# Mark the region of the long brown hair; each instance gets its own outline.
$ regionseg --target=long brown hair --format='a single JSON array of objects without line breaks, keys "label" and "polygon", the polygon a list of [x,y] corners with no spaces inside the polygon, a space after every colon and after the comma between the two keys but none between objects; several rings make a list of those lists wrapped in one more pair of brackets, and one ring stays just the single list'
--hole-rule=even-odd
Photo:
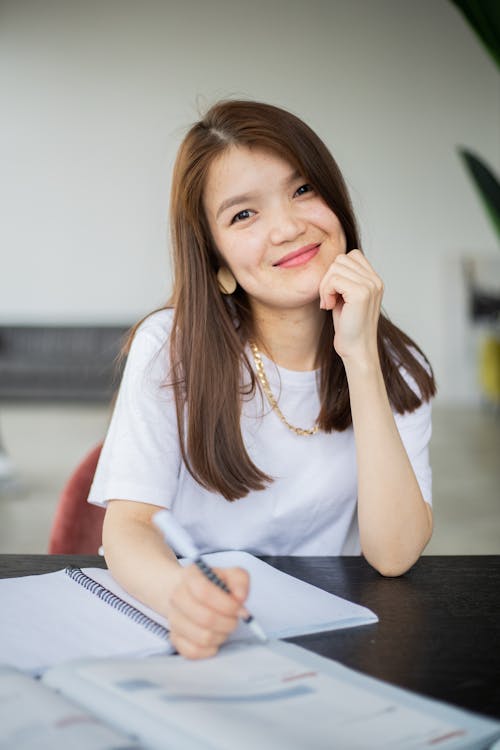
[{"label": "long brown hair", "polygon": [[[360,246],[358,230],[351,202],[340,169],[321,139],[300,119],[285,110],[263,103],[230,100],[217,103],[188,132],[179,150],[173,173],[170,214],[173,251],[174,288],[171,304],[175,309],[170,348],[178,426],[182,456],[189,471],[200,484],[230,500],[243,497],[251,490],[262,490],[270,480],[250,459],[242,439],[240,420],[242,398],[254,392],[257,383],[244,349],[253,332],[252,316],[245,291],[239,285],[229,301],[223,299],[215,276],[222,261],[210,233],[203,205],[203,192],[211,163],[231,145],[240,145],[270,150],[290,163],[315,189],[337,216],[345,232],[347,252]],[[432,372],[413,356],[412,348],[424,356],[416,344],[381,314],[378,330],[378,345],[382,372],[392,406],[397,413],[411,412],[436,392]],[[332,346],[333,336],[332,314],[325,312],[323,328],[318,347],[317,364],[320,369],[319,391],[321,403],[318,425],[325,432],[346,430],[352,422],[346,373],[341,359]],[[402,366],[414,379],[420,391],[420,397],[409,387],[399,371]]]}]

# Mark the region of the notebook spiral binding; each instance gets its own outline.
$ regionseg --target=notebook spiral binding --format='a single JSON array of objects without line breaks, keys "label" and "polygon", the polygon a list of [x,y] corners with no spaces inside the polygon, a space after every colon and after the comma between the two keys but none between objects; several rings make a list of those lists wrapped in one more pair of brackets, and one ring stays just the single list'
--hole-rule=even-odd
[{"label": "notebook spiral binding", "polygon": [[80,568],[69,566],[64,570],[68,576],[93,594],[97,596],[107,604],[119,611],[136,623],[141,625],[154,634],[163,638],[168,639],[168,635],[169,631],[163,626],[156,622],[139,610],[85,574]]}]

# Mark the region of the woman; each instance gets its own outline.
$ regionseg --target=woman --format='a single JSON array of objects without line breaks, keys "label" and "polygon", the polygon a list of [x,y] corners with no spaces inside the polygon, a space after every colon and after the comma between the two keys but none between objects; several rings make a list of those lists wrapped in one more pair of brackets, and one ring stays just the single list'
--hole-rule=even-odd
[{"label": "woman", "polygon": [[189,132],[181,145],[174,170],[171,203],[174,272],[173,305],[148,317],[135,330],[118,399],[89,500],[107,506],[103,536],[106,559],[113,574],[132,594],[169,618],[173,645],[187,657],[211,656],[235,626],[250,583],[245,572],[237,569],[218,571],[234,593],[231,598],[208,582],[194,566],[181,568],[150,522],[159,505],[169,507],[203,551],[234,548],[264,554],[332,555],[362,553],[382,575],[402,575],[418,558],[433,532],[427,443],[430,437],[430,404],[436,388],[429,365],[416,345],[380,313],[383,285],[361,251],[353,210],[340,172],[328,149],[308,126],[291,114],[273,106],[245,101],[217,103]]}]

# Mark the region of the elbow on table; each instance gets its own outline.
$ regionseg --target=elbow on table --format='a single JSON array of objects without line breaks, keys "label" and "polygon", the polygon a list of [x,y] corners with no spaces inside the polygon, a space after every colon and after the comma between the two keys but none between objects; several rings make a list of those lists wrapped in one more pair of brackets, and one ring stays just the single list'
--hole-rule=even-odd
[{"label": "elbow on table", "polygon": [[378,573],[384,577],[391,578],[399,577],[408,572],[419,559],[422,552],[425,547],[426,543],[411,551],[407,549],[401,549],[388,552],[387,550],[382,551],[378,550],[364,549],[363,553],[366,560]]},{"label": "elbow on table", "polygon": [[433,530],[433,517],[431,507],[425,503],[426,517],[425,527],[411,539],[401,540],[385,540],[385,544],[379,541],[375,546],[369,539],[362,539],[362,551],[365,558],[369,563],[380,575],[390,578],[401,576],[408,572],[419,559],[423,551],[431,539]]},{"label": "elbow on table", "polygon": [[384,555],[376,555],[364,553],[365,558],[374,569],[381,575],[388,578],[400,577],[409,571],[419,559],[425,545],[425,543],[420,550],[415,552],[411,555],[404,553],[400,555],[382,554]]},{"label": "elbow on table", "polygon": [[389,578],[395,578],[403,575],[408,572],[418,559],[418,556],[415,560],[407,561],[394,561],[386,560],[375,562],[368,560],[370,564],[381,576]]}]

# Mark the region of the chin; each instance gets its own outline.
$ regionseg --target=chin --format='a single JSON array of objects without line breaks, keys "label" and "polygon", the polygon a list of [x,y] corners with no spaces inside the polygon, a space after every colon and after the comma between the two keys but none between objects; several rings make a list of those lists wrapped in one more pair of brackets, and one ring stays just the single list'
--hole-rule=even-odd
[{"label": "chin", "polygon": [[285,306],[289,308],[295,309],[311,306],[317,306],[318,310],[320,310],[319,305],[319,295],[318,291],[314,292],[315,293],[304,295],[300,294],[295,296],[289,300]]}]

